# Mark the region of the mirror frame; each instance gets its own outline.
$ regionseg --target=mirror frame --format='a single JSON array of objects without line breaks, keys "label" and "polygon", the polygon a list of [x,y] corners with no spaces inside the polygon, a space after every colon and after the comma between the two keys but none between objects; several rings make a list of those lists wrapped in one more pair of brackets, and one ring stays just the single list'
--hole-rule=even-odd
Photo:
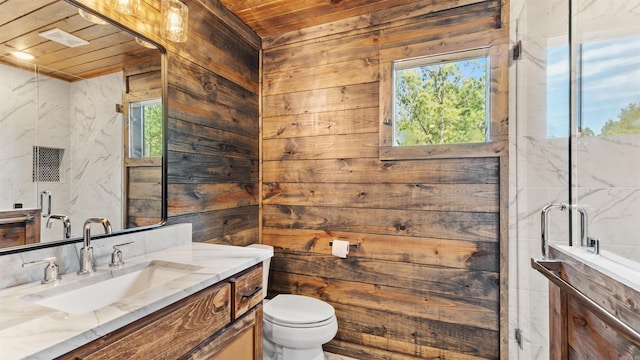
[{"label": "mirror frame", "polygon": [[[156,46],[160,53],[161,61],[161,67],[160,72],[161,76],[162,106],[162,145],[161,186],[161,220],[157,224],[119,230],[109,234],[98,234],[92,236],[92,240],[155,229],[165,225],[167,220],[168,198],[167,174],[168,158],[168,106],[167,102],[168,94],[167,67],[167,52],[165,47],[143,35],[139,34],[124,26],[118,22],[99,13],[74,0],[63,0],[66,2],[106,21],[111,25],[134,36],[138,37]],[[47,248],[67,245],[82,242],[82,237],[77,238],[58,240],[42,243],[38,243],[4,248],[0,248],[0,256]]]}]

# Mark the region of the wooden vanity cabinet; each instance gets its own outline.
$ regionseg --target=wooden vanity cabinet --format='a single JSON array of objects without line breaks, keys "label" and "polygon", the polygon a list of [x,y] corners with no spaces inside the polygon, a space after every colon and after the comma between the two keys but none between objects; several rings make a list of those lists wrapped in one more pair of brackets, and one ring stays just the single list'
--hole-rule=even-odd
[{"label": "wooden vanity cabinet", "polygon": [[38,209],[18,209],[20,210],[0,211],[0,248],[18,246],[40,242],[41,211]]},{"label": "wooden vanity cabinet", "polygon": [[216,359],[257,360],[262,358],[262,292],[258,291],[251,295],[249,300],[245,297],[242,302],[255,304],[236,318],[232,318],[233,310],[237,305],[237,279],[249,279],[258,278],[262,281],[262,263],[231,278],[214,285],[87,344],[57,359],[81,359],[85,360],[106,359],[195,359]]}]

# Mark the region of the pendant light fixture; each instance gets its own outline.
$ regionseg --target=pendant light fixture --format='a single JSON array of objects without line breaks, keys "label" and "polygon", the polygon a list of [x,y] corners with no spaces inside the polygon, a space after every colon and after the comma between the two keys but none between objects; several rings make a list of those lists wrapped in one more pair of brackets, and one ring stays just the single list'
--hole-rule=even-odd
[{"label": "pendant light fixture", "polygon": [[107,0],[107,5],[116,11],[121,14],[131,15],[135,15],[138,13],[140,5],[140,0]]},{"label": "pendant light fixture", "polygon": [[162,0],[161,6],[162,28],[161,34],[166,39],[175,42],[184,42],[187,40],[188,18],[188,9],[187,5],[178,0]]},{"label": "pendant light fixture", "polygon": [[79,15],[84,19],[88,21],[99,25],[103,25],[107,24],[107,22],[97,16],[94,15],[80,8],[78,10]]}]

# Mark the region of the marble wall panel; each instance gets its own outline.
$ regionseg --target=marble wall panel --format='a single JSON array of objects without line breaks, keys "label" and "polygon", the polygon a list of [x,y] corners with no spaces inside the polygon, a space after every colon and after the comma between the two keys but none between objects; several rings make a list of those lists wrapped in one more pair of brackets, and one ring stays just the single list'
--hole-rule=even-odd
[{"label": "marble wall panel", "polygon": [[71,163],[71,206],[70,215],[73,223],[78,224],[72,232],[74,236],[81,236],[83,221],[90,217],[103,216],[109,219],[114,229],[122,229],[122,204],[123,154],[123,125],[122,114],[116,112],[116,104],[122,103],[122,95],[124,91],[123,73],[119,72],[71,84],[71,94]]},{"label": "marble wall panel", "polygon": [[[82,236],[82,224],[86,218],[96,216],[107,216],[115,229],[122,229],[122,201],[123,131],[122,116],[115,111],[115,104],[121,103],[124,86],[121,72],[71,83],[11,67],[0,65],[0,77],[9,85],[0,89],[0,96],[3,100],[0,109],[0,123],[3,129],[3,137],[0,143],[0,209],[11,209],[14,203],[22,203],[25,208],[39,208],[39,192],[45,190],[52,192],[52,213],[71,216],[73,237]],[[32,177],[33,147],[36,143],[40,146],[64,149],[60,181],[34,183]],[[62,223],[54,222],[48,229],[46,219],[42,222],[41,241],[45,242],[62,239]]]}]

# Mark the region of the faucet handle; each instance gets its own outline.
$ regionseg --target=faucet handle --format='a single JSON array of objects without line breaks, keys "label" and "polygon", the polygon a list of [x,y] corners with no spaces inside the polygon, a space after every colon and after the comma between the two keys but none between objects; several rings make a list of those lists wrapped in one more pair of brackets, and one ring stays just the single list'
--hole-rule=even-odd
[{"label": "faucet handle", "polygon": [[29,267],[33,265],[48,263],[44,270],[44,279],[40,282],[43,284],[57,283],[57,281],[61,278],[59,274],[59,266],[55,263],[58,259],[55,257],[50,257],[41,260],[37,260],[23,263],[21,267]]},{"label": "faucet handle", "polygon": [[122,259],[122,252],[119,248],[119,247],[131,244],[134,242],[126,242],[128,243],[123,243],[112,246],[114,250],[111,257],[111,262],[108,266],[118,268],[124,265],[124,261]]}]

